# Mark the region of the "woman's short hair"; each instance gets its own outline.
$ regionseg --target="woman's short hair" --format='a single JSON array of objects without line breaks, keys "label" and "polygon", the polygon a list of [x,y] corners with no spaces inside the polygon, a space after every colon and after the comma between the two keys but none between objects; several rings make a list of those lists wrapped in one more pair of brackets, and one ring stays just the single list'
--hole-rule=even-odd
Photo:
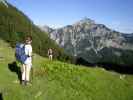
[{"label": "woman's short hair", "polygon": [[25,40],[32,41],[32,36],[29,35],[25,37]]}]

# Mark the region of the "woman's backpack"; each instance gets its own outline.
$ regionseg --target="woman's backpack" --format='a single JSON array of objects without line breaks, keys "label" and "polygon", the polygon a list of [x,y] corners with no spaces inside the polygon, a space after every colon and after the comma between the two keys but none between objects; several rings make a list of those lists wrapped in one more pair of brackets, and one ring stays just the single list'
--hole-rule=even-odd
[{"label": "woman's backpack", "polygon": [[25,45],[21,43],[17,43],[16,46],[15,56],[18,61],[22,63],[24,63],[28,57],[25,53]]}]

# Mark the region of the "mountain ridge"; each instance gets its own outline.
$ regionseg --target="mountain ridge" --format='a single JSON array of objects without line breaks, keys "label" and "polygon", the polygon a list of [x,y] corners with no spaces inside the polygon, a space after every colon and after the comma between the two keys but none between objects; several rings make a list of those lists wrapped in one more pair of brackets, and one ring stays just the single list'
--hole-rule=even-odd
[{"label": "mountain ridge", "polygon": [[[56,41],[57,44],[64,48],[67,53],[73,55],[71,56],[80,57],[86,60],[91,63],[97,63],[101,62],[103,58],[107,58],[106,57],[105,55],[108,55],[109,51],[108,53],[104,55],[102,55],[103,50],[105,50],[106,48],[113,48],[110,50],[115,50],[113,55],[117,55],[116,58],[118,57],[120,60],[120,62],[124,62],[122,58],[117,56],[118,53],[122,56],[127,50],[133,50],[133,46],[132,41],[133,40],[132,35],[127,34],[118,32],[109,28],[105,25],[101,24],[97,24],[95,21],[88,18],[85,18],[71,25],[68,25],[58,29],[56,29],[50,33],[50,38]],[[114,62],[110,61],[113,63],[117,63],[113,61]],[[121,49],[121,51],[119,50],[116,49]],[[114,53],[116,52],[118,52],[117,54]],[[108,50],[110,49],[106,49]],[[125,62],[124,64],[126,64]]]}]

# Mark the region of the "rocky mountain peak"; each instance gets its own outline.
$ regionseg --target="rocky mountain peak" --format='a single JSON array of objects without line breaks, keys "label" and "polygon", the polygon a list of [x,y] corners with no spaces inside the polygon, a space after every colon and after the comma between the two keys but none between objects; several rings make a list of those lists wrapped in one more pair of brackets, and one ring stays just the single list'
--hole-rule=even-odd
[{"label": "rocky mountain peak", "polygon": [[[122,55],[126,55],[124,54],[126,50],[133,50],[133,45],[130,43],[133,43],[133,40],[131,36],[123,35],[122,34],[122,33],[115,31],[107,27],[105,26],[107,25],[99,24],[95,23],[95,21],[88,18],[85,18],[79,21],[74,24],[65,26],[65,27],[58,29],[55,30],[50,33],[50,38],[56,41],[57,44],[64,48],[67,53],[73,56],[80,57],[91,63],[94,63],[104,61],[103,59],[107,60],[107,62],[114,62],[113,60],[114,58],[118,58],[120,59]],[[122,60],[121,58],[121,62],[126,63]],[[109,58],[110,56],[110,60]]]},{"label": "rocky mountain peak", "polygon": [[78,25],[89,24],[95,24],[95,21],[89,18],[86,17],[82,19],[74,24],[74,25]]}]

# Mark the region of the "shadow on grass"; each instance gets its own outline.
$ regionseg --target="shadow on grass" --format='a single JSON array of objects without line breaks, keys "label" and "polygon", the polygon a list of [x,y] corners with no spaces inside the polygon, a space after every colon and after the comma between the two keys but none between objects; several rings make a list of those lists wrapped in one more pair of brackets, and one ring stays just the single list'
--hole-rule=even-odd
[{"label": "shadow on grass", "polygon": [[126,74],[133,75],[133,66],[128,66],[130,65],[126,66],[128,65],[119,65],[121,64],[117,65],[119,64],[109,63],[99,63],[96,65],[110,71],[111,70],[122,74]]},{"label": "shadow on grass", "polygon": [[1,92],[0,95],[0,100],[4,100]]},{"label": "shadow on grass", "polygon": [[83,65],[88,67],[92,66],[90,67],[96,67],[97,66],[105,69],[109,71],[114,71],[118,73],[125,74],[133,75],[133,66],[131,65],[123,65],[112,63],[93,63],[93,64],[88,62],[82,58],[78,58],[76,61],[76,64],[79,65]]},{"label": "shadow on grass", "polygon": [[21,84],[21,69],[17,64],[15,61],[13,62],[8,64],[8,66],[9,70],[16,73]]}]

